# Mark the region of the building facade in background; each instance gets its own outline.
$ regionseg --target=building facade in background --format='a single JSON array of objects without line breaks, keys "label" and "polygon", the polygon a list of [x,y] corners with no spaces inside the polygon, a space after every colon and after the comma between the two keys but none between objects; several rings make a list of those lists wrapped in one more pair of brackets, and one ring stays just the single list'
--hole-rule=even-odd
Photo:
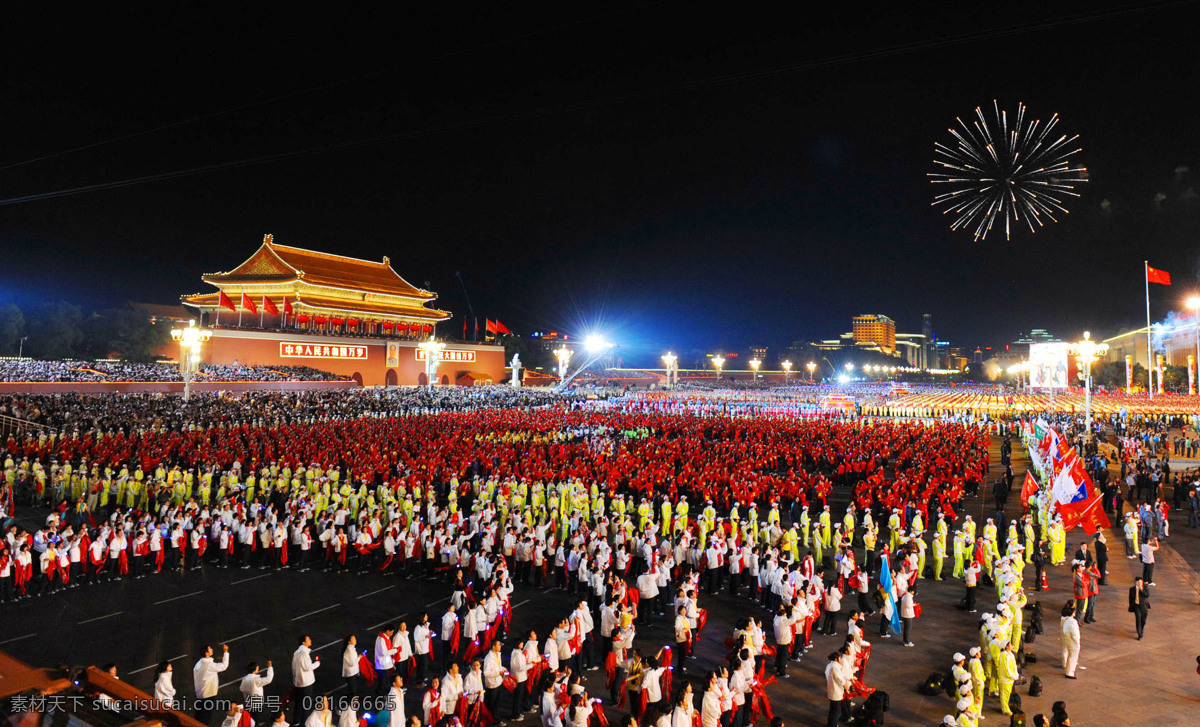
[{"label": "building facade in background", "polygon": [[878,347],[880,351],[888,355],[894,355],[896,351],[896,329],[895,322],[887,316],[876,314],[865,314],[852,317],[852,331],[854,343],[868,342]]},{"label": "building facade in background", "polygon": [[[202,362],[215,364],[276,365],[300,365],[347,376],[362,385],[417,385],[426,383],[425,352],[418,347],[419,341],[435,336],[435,326],[450,319],[450,313],[430,307],[437,294],[409,284],[391,268],[388,257],[378,262],[281,245],[267,234],[259,248],[245,261],[231,271],[204,275],[201,279],[217,288],[217,292],[184,296],[181,303],[198,313],[202,325],[212,328],[212,337],[202,350]],[[442,385],[468,385],[502,381],[506,378],[503,346],[447,340],[434,383]]]}]

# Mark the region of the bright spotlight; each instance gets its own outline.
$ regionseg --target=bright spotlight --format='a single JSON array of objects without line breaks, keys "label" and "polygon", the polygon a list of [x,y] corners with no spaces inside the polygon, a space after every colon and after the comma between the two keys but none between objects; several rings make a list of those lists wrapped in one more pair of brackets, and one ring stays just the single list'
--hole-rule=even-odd
[{"label": "bright spotlight", "polygon": [[849,381],[849,377],[847,375],[843,374],[839,375],[838,379],[839,383],[845,384]]},{"label": "bright spotlight", "polygon": [[586,337],[583,342],[585,349],[590,353],[597,353],[612,347],[614,344],[607,342],[601,335],[591,334]]}]

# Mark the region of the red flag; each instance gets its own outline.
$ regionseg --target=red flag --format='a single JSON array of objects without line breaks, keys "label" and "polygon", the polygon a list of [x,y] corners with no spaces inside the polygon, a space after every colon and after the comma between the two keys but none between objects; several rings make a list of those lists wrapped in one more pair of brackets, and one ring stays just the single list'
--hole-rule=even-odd
[{"label": "red flag", "polygon": [[463,328],[462,339],[466,341],[467,329],[467,323],[465,317],[463,319]]},{"label": "red flag", "polygon": [[230,310],[236,312],[237,308],[229,297],[222,291],[219,292],[219,306]]},{"label": "red flag", "polygon": [[494,334],[497,332],[496,323],[489,319],[486,319],[485,332],[488,333]]},{"label": "red flag", "polygon": [[1149,283],[1159,284],[1168,286],[1171,285],[1171,280],[1170,275],[1168,272],[1151,267],[1147,263],[1146,268],[1146,276]]},{"label": "red flag", "polygon": [[1084,530],[1089,535],[1093,535],[1101,528],[1110,528],[1111,524],[1101,504],[1101,500],[1098,495],[1095,495],[1089,500],[1088,507],[1080,516],[1080,523]]},{"label": "red flag", "polygon": [[283,301],[284,306],[283,311],[284,315],[293,315],[293,308],[290,299],[285,298]]},{"label": "red flag", "polygon": [[266,313],[277,316],[280,314],[279,310],[275,304],[265,294],[262,299],[262,307]]},{"label": "red flag", "polygon": [[243,310],[247,310],[253,313],[257,313],[258,311],[256,306],[248,295],[243,292],[241,295],[240,306]]},{"label": "red flag", "polygon": [[1021,502],[1023,506],[1028,504],[1029,500],[1036,496],[1038,491],[1038,485],[1031,473],[1028,470],[1021,491]]},{"label": "red flag", "polygon": [[1077,455],[1071,449],[1072,455],[1055,479],[1052,494],[1054,501],[1054,509],[1062,516],[1065,530],[1069,531],[1084,520],[1084,515],[1100,501],[1090,478]]},{"label": "red flag", "polygon": [[502,323],[497,320],[495,325],[497,334],[511,334],[511,331]]}]

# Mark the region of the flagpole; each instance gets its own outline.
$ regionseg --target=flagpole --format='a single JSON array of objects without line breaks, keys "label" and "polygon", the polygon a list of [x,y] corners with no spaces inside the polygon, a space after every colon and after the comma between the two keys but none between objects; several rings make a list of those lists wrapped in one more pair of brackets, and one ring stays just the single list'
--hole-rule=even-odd
[{"label": "flagpole", "polygon": [[1148,259],[1144,263],[1145,293],[1146,299],[1147,335],[1147,388],[1149,392],[1150,399],[1153,399],[1154,391],[1152,380],[1151,368],[1153,363],[1152,347],[1151,336],[1152,338],[1148,286]]}]

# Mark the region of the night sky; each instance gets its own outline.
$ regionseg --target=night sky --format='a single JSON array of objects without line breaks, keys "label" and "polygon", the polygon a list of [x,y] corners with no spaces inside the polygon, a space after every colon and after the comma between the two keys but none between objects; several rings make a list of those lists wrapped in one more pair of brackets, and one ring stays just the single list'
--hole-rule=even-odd
[{"label": "night sky", "polygon": [[[91,306],[178,301],[178,295],[206,290],[200,274],[233,268],[271,232],[280,243],[374,259],[389,255],[398,274],[438,292],[456,334],[468,309],[454,272],[461,271],[479,318],[498,318],[516,332],[603,330],[635,361],[666,350],[704,351],[834,337],[857,312],[887,313],[902,331],[920,332],[921,313],[932,313],[939,337],[966,346],[1001,344],[1036,326],[1065,337],[1144,323],[1142,260],[1173,273],[1176,285],[1151,291],[1157,319],[1200,282],[1200,177],[1198,4],[1127,2],[957,4],[949,11],[921,16],[913,3],[851,6],[836,16],[775,14],[762,6],[726,4],[724,10],[676,2],[487,4],[451,15],[401,16],[366,10],[318,14],[280,4],[223,15],[106,3],[103,12],[2,18],[0,144],[0,297],[23,303],[60,298]],[[931,206],[932,148],[955,118],[997,98],[1006,109],[1023,100],[1034,117],[1060,113],[1064,133],[1079,133],[1090,180],[1064,220],[1037,233],[993,234],[979,244]],[[17,198],[243,161],[265,162],[10,205]]]}]

